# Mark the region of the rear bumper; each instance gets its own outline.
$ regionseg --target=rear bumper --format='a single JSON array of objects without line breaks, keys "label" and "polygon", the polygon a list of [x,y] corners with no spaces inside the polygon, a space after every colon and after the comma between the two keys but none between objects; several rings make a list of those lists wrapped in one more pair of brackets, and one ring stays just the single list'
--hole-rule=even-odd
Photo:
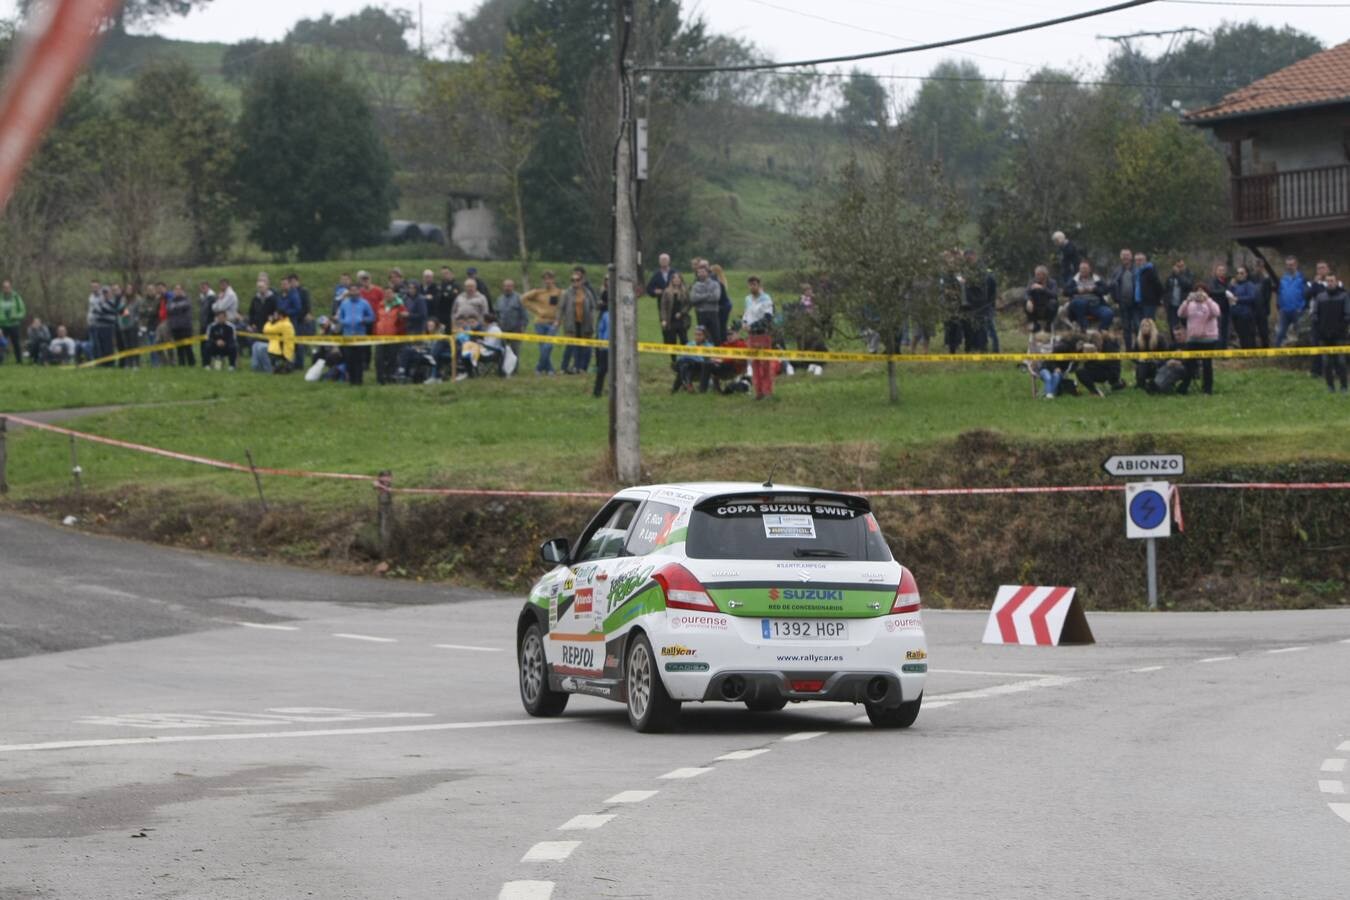
[{"label": "rear bumper", "polygon": [[[745,671],[725,670],[718,672],[709,679],[702,700],[735,702],[753,700],[818,700],[860,703],[877,702],[884,706],[897,706],[906,700],[901,680],[893,671],[853,671],[829,673],[818,671]],[[794,691],[791,682],[802,680],[822,681],[826,682],[820,691]],[[875,699],[884,683],[884,691],[879,700]]]}]

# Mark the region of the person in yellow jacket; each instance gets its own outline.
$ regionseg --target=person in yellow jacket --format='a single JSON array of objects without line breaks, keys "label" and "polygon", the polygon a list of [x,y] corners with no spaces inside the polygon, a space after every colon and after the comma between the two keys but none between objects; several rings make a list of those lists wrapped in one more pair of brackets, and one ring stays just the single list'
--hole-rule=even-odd
[{"label": "person in yellow jacket", "polygon": [[289,318],[278,310],[273,310],[262,329],[268,340],[268,355],[271,361],[273,374],[285,374],[291,370],[291,360],[294,355],[294,343],[295,331],[294,326]]},{"label": "person in yellow jacket", "polygon": [[[555,335],[557,331],[557,321],[561,290],[556,283],[556,276],[552,270],[546,270],[543,274],[544,286],[527,292],[521,298],[522,304],[533,319],[533,331],[539,335]],[[551,360],[552,344],[541,343],[539,360],[536,367],[536,374],[547,375],[554,372]]]}]

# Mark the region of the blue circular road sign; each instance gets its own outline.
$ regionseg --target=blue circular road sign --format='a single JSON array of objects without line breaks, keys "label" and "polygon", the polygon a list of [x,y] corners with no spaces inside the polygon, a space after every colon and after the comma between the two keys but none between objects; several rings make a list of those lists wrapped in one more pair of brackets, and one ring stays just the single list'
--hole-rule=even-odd
[{"label": "blue circular road sign", "polygon": [[1136,527],[1145,530],[1153,530],[1163,523],[1168,511],[1168,505],[1165,499],[1157,490],[1144,490],[1136,494],[1131,501],[1129,507],[1130,519]]}]

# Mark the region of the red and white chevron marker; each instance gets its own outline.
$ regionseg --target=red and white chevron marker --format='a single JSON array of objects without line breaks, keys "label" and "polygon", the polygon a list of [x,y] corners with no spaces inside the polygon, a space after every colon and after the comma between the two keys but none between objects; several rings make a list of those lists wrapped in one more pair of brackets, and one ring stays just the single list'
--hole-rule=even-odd
[{"label": "red and white chevron marker", "polygon": [[1075,596],[1076,589],[1071,587],[1021,586],[1000,586],[984,632],[983,643],[1046,646],[1095,643],[1085,615]]}]

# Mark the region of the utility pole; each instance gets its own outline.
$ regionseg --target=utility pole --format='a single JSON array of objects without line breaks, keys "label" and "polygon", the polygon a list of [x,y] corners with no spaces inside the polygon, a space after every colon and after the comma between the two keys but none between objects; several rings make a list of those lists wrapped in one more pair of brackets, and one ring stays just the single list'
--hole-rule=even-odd
[{"label": "utility pole", "polygon": [[[1097,40],[1108,40],[1119,44],[1126,59],[1142,87],[1146,113],[1150,120],[1161,114],[1163,106],[1160,88],[1157,81],[1157,69],[1166,63],[1174,53],[1178,39],[1183,35],[1204,34],[1202,30],[1191,27],[1184,27],[1175,29],[1156,31],[1142,31],[1121,35],[1097,35]],[[1150,65],[1145,66],[1146,58],[1142,50],[1136,51],[1131,42],[1141,38],[1164,38],[1170,38],[1166,50]]]},{"label": "utility pole", "polygon": [[616,0],[616,71],[618,82],[618,139],[615,158],[613,277],[610,287],[612,409],[613,458],[617,479],[624,484],[637,484],[642,478],[640,447],[636,293],[637,271],[636,210],[633,165],[633,80],[627,57],[634,42],[635,21],[634,0]]}]

